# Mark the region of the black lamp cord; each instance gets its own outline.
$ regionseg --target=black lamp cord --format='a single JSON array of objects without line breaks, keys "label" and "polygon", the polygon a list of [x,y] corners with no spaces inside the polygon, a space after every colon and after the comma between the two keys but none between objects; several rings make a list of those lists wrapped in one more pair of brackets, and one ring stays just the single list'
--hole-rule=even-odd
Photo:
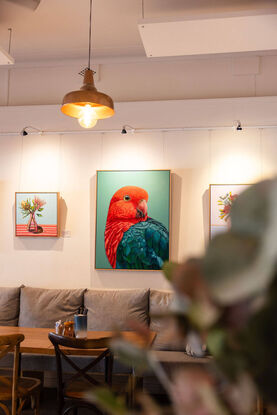
[{"label": "black lamp cord", "polygon": [[92,69],[90,68],[91,58],[91,34],[92,18],[92,0],[90,0],[90,16],[89,20],[90,18],[89,27],[89,52],[88,65],[88,69]]}]

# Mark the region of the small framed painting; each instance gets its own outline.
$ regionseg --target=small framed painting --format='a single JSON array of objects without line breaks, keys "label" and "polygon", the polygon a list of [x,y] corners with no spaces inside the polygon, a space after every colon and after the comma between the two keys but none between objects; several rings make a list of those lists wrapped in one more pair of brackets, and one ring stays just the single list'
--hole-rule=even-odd
[{"label": "small framed painting", "polygon": [[15,236],[50,237],[59,237],[59,193],[55,192],[16,192],[15,197]]},{"label": "small framed painting", "polygon": [[97,171],[96,219],[95,269],[146,270],[160,270],[164,262],[169,259],[170,196],[170,170],[145,170],[137,171],[130,170],[126,171]]},{"label": "small framed painting", "polygon": [[217,234],[227,231],[230,227],[230,211],[233,203],[240,193],[250,186],[249,184],[210,184],[209,189],[210,208],[209,221],[210,221],[209,232],[210,240]]}]

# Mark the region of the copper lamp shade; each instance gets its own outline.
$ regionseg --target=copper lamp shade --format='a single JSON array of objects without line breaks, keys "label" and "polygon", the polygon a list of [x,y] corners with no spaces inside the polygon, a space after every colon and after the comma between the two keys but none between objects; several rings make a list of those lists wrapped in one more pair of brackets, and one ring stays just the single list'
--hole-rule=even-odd
[{"label": "copper lamp shade", "polygon": [[62,105],[61,110],[64,114],[79,119],[82,114],[83,108],[88,105],[94,108],[95,114],[95,119],[102,119],[110,117],[114,115],[114,107],[113,100],[107,95],[103,93],[97,91],[94,82],[93,75],[93,71],[90,69],[86,69],[84,77],[83,85],[80,89],[76,91],[72,91],[68,93],[64,96]]}]

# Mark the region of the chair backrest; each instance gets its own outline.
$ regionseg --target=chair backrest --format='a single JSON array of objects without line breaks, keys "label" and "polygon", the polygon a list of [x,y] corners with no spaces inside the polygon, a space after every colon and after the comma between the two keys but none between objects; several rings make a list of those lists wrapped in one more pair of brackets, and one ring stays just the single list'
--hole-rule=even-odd
[{"label": "chair backrest", "polygon": [[[10,335],[0,335],[0,359],[7,355],[10,352],[14,352],[13,376],[12,379],[12,414],[16,414],[17,396],[18,392],[17,388],[18,384],[19,360],[19,356],[20,344],[25,338],[23,334],[12,334]],[[10,380],[4,377],[0,377],[0,383],[10,386]]]},{"label": "chair backrest", "polygon": [[[94,386],[100,384],[96,380],[87,373],[90,370],[102,359],[110,356],[109,343],[111,339],[110,337],[105,337],[97,339],[82,339],[64,336],[63,336],[50,332],[48,336],[55,349],[58,384],[58,393],[61,400],[63,399],[63,392],[65,385],[79,378],[83,378],[84,379]],[[100,349],[96,356],[92,353],[92,360],[83,368],[79,367],[76,363],[72,361],[72,355],[78,355],[83,353],[78,353],[77,349],[82,350],[87,349]],[[65,380],[62,365],[62,360],[66,361],[76,373]],[[76,353],[69,354],[65,353],[63,348],[76,349]],[[85,356],[89,357],[88,352]]]},{"label": "chair backrest", "polygon": [[111,337],[104,337],[95,339],[81,338],[69,337],[60,335],[50,332],[48,336],[50,340],[54,346],[61,346],[78,349],[97,349],[108,348],[111,340]]},{"label": "chair backrest", "polygon": [[22,334],[11,334],[9,335],[0,335],[0,359],[2,358],[8,353],[14,350],[15,347],[21,343],[24,339],[24,335]]}]

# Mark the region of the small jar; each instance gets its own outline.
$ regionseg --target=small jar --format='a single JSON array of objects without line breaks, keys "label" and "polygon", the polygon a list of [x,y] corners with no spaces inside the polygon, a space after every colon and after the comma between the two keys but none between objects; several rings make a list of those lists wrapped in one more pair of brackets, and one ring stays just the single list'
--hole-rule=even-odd
[{"label": "small jar", "polygon": [[55,322],[55,333],[59,335],[62,335],[63,333],[63,325],[60,319],[59,321]]},{"label": "small jar", "polygon": [[69,337],[75,337],[74,330],[74,322],[72,321],[66,321],[65,323],[64,321],[63,335]]}]

